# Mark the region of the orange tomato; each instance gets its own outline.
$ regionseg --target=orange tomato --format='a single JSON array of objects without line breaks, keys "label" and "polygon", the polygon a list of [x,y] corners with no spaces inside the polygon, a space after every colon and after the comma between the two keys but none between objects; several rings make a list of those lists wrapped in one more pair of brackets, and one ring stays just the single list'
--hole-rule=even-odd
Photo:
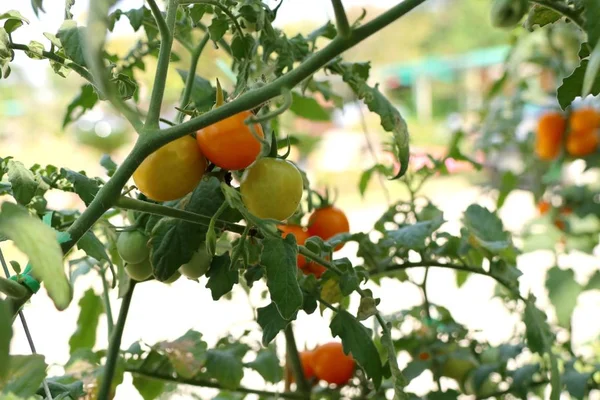
[{"label": "orange tomato", "polygon": [[207,164],[206,160],[191,136],[184,136],[169,143],[160,148],[145,159],[133,174],[133,179],[139,190],[149,198],[156,201],[167,201],[179,199],[192,191],[198,185],[204,174]]},{"label": "orange tomato", "polygon": [[547,201],[541,200],[538,204],[538,208],[539,214],[543,215],[547,213],[551,208],[552,207],[550,203]]},{"label": "orange tomato", "polygon": [[[278,225],[278,229],[282,231],[284,238],[291,234],[295,237],[298,245],[303,245],[308,238],[308,234],[304,228],[298,225]],[[298,254],[297,259],[297,268],[303,269],[306,264],[306,260],[304,256]]]},{"label": "orange tomato", "polygon": [[596,129],[600,128],[600,113],[592,108],[581,108],[583,109],[574,110],[571,114],[569,119],[570,127],[571,132],[589,132]]},{"label": "orange tomato", "polygon": [[592,130],[585,133],[577,133],[577,131],[573,131],[567,138],[566,145],[567,152],[571,155],[577,157],[585,156],[594,153],[597,149],[600,142],[597,130]]},{"label": "orange tomato", "polygon": [[355,361],[351,356],[344,353],[342,343],[331,342],[326,344],[319,346],[313,351],[312,360],[312,368],[317,378],[332,384],[343,385],[347,383],[351,378],[353,374],[355,366]]},{"label": "orange tomato", "polygon": [[301,268],[302,272],[306,275],[313,274],[318,279],[320,278],[327,269],[327,268],[315,262],[311,261],[307,263],[303,266],[305,267]]},{"label": "orange tomato", "polygon": [[[315,377],[314,371],[312,367],[313,351],[306,350],[299,352],[300,359],[302,366],[305,379],[310,380]],[[293,374],[291,376],[291,382],[295,381]]]},{"label": "orange tomato", "polygon": [[[309,219],[308,230],[309,236],[317,236],[325,240],[326,240],[338,234],[348,232],[350,231],[349,222],[344,212],[338,208],[333,206],[329,206],[315,210]],[[341,244],[334,249],[339,250],[345,245]]]},{"label": "orange tomato", "polygon": [[[261,150],[261,143],[255,138],[250,129],[250,126],[245,124],[244,121],[253,115],[250,111],[245,111],[232,116],[200,130],[196,134],[196,139],[199,147],[203,154],[213,163],[221,168],[229,170],[238,170],[246,168],[255,161]],[[259,137],[264,137],[264,133],[260,124],[253,124],[255,132]]]},{"label": "orange tomato", "polygon": [[540,117],[538,123],[535,141],[535,151],[539,158],[543,160],[551,160],[557,157],[560,152],[562,138],[566,128],[566,121],[562,114],[555,112],[548,112]]}]

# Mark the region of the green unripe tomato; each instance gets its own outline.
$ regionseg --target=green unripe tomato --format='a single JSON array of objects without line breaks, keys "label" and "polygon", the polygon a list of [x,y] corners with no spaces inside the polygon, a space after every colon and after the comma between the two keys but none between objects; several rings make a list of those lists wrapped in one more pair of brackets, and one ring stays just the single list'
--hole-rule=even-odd
[{"label": "green unripe tomato", "polygon": [[137,281],[143,281],[152,276],[153,271],[151,263],[149,257],[140,263],[130,263],[125,266],[125,270],[128,276],[133,279]]},{"label": "green unripe tomato", "polygon": [[147,259],[149,255],[149,249],[147,245],[148,237],[140,231],[134,230],[136,231],[129,231],[121,233],[118,238],[116,246],[119,254],[126,263],[133,264],[137,264]]},{"label": "green unripe tomato", "polygon": [[163,281],[163,283],[170,284],[176,281],[177,280],[181,277],[181,273],[177,271],[174,271],[176,272],[167,279],[168,280]]},{"label": "green unripe tomato", "polygon": [[272,158],[262,158],[254,163],[244,174],[241,181],[240,189],[243,201],[248,210],[257,217],[279,220],[285,220],[294,214],[301,200],[303,188],[303,181],[299,170],[290,162],[285,160]]},{"label": "green unripe tomato", "polygon": [[492,25],[496,27],[505,28],[509,28],[515,26],[524,16],[528,9],[528,4],[527,0],[493,0],[490,16]]},{"label": "green unripe tomato", "polygon": [[475,389],[474,373],[469,373],[464,382],[464,385],[462,385],[461,389],[465,394],[470,395],[475,395],[479,398],[484,398],[488,397],[498,391],[498,385],[490,380],[489,378],[484,381],[480,386],[478,390]]},{"label": "green unripe tomato", "polygon": [[188,263],[184,264],[179,268],[179,272],[188,278],[193,279],[197,279],[204,275],[209,268],[212,258],[208,253],[206,248],[206,244],[207,243],[203,242],[197,251],[193,253],[192,257]]},{"label": "green unripe tomato", "polygon": [[482,363],[487,364],[493,364],[497,362],[498,362],[500,354],[499,353],[499,349],[496,347],[488,347],[483,351],[481,355],[481,359]]},{"label": "green unripe tomato", "polygon": [[457,381],[459,384],[463,382],[468,373],[472,370],[477,367],[476,361],[470,357],[461,358],[453,357],[451,354],[445,363],[442,366],[441,375],[451,378]]}]

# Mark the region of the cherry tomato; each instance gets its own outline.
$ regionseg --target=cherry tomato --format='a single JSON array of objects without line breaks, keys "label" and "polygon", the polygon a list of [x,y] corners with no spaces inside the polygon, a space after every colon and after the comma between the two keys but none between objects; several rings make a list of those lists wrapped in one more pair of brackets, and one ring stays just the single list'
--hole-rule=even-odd
[{"label": "cherry tomato", "polygon": [[549,161],[556,158],[560,152],[563,135],[566,129],[566,121],[563,115],[557,112],[548,112],[540,117],[537,128],[535,140],[535,152],[540,159]]},{"label": "cherry tomato", "polygon": [[134,231],[130,231],[122,232],[119,236],[116,244],[117,250],[120,256],[126,263],[135,264],[140,263],[149,257],[149,249],[147,245],[148,237],[141,231],[136,230]]},{"label": "cherry tomato", "polygon": [[[279,225],[278,229],[282,231],[284,238],[291,234],[295,237],[298,245],[303,245],[308,238],[308,234],[304,228],[298,225]],[[297,267],[301,269],[306,265],[306,260],[304,256],[298,254],[297,259]]]},{"label": "cherry tomato", "polygon": [[458,382],[462,383],[467,375],[470,371],[477,367],[475,360],[469,357],[459,358],[450,356],[447,360],[442,366],[442,370],[441,375],[454,379]]},{"label": "cherry tomato", "polygon": [[206,244],[207,243],[203,242],[197,251],[193,253],[192,257],[188,263],[184,264],[179,268],[179,272],[184,275],[188,278],[193,279],[197,279],[205,274],[209,268],[212,258],[208,253],[206,249]]},{"label": "cherry tomato", "polygon": [[163,283],[170,284],[176,281],[181,277],[181,273],[177,271],[175,271],[167,280],[163,281]]},{"label": "cherry tomato", "polygon": [[567,138],[566,146],[567,152],[571,155],[576,157],[580,157],[588,155],[593,153],[597,150],[600,140],[597,131],[594,130],[579,134],[574,131]]},{"label": "cherry tomato", "polygon": [[345,354],[341,343],[331,342],[326,344],[319,346],[313,351],[312,362],[312,368],[316,377],[329,383],[340,385],[347,383],[351,378],[353,374],[355,365],[354,359],[349,355]]},{"label": "cherry tomato", "polygon": [[207,165],[206,160],[198,148],[191,136],[185,136],[169,143],[156,151],[146,158],[133,174],[134,181],[139,190],[152,200],[161,201],[176,200],[191,192],[198,184],[204,174]]},{"label": "cherry tomato", "polygon": [[[249,126],[244,123],[245,120],[253,115],[250,111],[245,111],[232,116],[200,130],[196,134],[196,139],[199,147],[203,154],[213,163],[221,168],[229,170],[238,170],[246,168],[255,161],[261,150],[261,144],[254,136],[251,131]],[[264,133],[260,124],[253,124],[255,132],[259,137],[264,137]]]},{"label": "cherry tomato", "polygon": [[125,270],[128,276],[133,279],[137,281],[143,281],[152,276],[153,270],[150,260],[148,258],[139,263],[130,263],[125,266]]},{"label": "cherry tomato", "polygon": [[259,160],[250,168],[246,170],[242,178],[240,188],[243,202],[249,211],[257,217],[279,220],[284,220],[293,215],[299,205],[302,195],[303,183],[301,174],[293,164],[285,160],[270,158],[264,158]]},{"label": "cherry tomato", "polygon": [[[332,206],[328,206],[316,210],[309,218],[308,230],[309,236],[317,236],[325,240],[326,240],[338,234],[348,232],[350,231],[349,222],[343,211],[336,207]],[[339,251],[345,244],[340,244],[334,249]]]},{"label": "cherry tomato", "polygon": [[569,121],[571,132],[575,132],[580,134],[587,133],[596,129],[600,128],[600,113],[592,108],[582,108],[574,111],[570,115]]},{"label": "cherry tomato", "polygon": [[[306,350],[299,352],[299,355],[303,370],[304,377],[308,380],[312,379],[315,375],[312,366],[313,351]],[[291,377],[291,381],[294,383],[295,379],[292,373]]]},{"label": "cherry tomato", "polygon": [[538,203],[538,211],[540,215],[543,215],[547,213],[551,208],[552,207],[550,203],[547,201],[546,201],[543,200]]},{"label": "cherry tomato", "polygon": [[301,267],[302,271],[305,275],[309,275],[311,274],[315,275],[316,278],[319,279],[327,269],[327,268],[315,262],[311,261],[306,263],[306,264],[302,269]]}]

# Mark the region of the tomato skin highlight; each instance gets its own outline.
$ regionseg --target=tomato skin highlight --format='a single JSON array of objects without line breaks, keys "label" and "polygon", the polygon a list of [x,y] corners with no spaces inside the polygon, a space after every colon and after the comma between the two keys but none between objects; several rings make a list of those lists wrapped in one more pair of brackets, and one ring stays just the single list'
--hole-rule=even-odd
[{"label": "tomato skin highlight", "polygon": [[241,181],[240,190],[245,207],[254,215],[260,218],[268,218],[282,221],[293,215],[302,199],[303,183],[301,174],[293,164],[285,160],[270,158],[261,158],[253,166],[245,171]]},{"label": "tomato skin highlight", "polygon": [[116,244],[117,250],[120,256],[126,263],[133,264],[139,264],[148,258],[150,250],[147,245],[148,237],[141,231],[136,230],[134,231],[130,231],[122,232],[119,236]]},{"label": "tomato skin highlight", "polygon": [[[253,135],[249,125],[245,125],[244,121],[254,115],[249,111],[244,111],[216,123],[200,130],[196,134],[197,145],[206,158],[219,167],[228,170],[238,170],[246,168],[255,161],[261,150],[261,144]],[[253,124],[255,133],[259,136],[264,138],[264,133],[260,124]]]},{"label": "tomato skin highlight", "polygon": [[352,378],[355,366],[354,360],[351,356],[344,354],[342,343],[331,342],[317,347],[313,352],[312,359],[312,368],[317,378],[332,384],[340,385],[344,385]]},{"label": "tomato skin highlight", "polygon": [[[291,234],[295,237],[298,245],[304,245],[305,241],[309,238],[307,231],[302,227],[298,225],[278,225],[278,229],[283,232],[282,237],[284,238]],[[298,254],[297,259],[297,267],[302,270],[307,263],[307,262],[304,256]]]},{"label": "tomato skin highlight", "polygon": [[167,201],[179,199],[192,191],[198,185],[204,174],[207,164],[206,160],[202,154],[191,136],[185,136],[171,142],[160,148],[145,159],[133,174],[133,179],[139,190],[149,198],[156,201]]},{"label": "tomato skin highlight", "polygon": [[[332,206],[329,206],[315,210],[309,219],[308,230],[309,236],[317,236],[325,240],[326,240],[338,234],[349,232],[350,230],[349,222],[344,212],[339,208]],[[336,246],[335,250],[340,250],[345,244],[341,244]]]}]

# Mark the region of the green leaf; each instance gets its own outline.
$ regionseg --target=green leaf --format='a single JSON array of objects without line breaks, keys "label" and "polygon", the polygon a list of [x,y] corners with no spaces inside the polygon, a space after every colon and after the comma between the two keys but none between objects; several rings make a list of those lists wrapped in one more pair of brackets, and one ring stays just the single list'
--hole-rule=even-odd
[{"label": "green leaf", "polygon": [[364,171],[361,175],[359,182],[359,191],[362,197],[364,195],[369,183],[374,173],[380,173],[384,176],[391,173],[389,168],[381,164],[377,164],[372,167]]},{"label": "green leaf", "polygon": [[117,165],[108,154],[104,154],[101,158],[100,161],[100,165],[105,168],[108,176],[111,177],[114,175],[118,166]]},{"label": "green leaf", "polygon": [[494,254],[506,255],[513,262],[516,254],[511,242],[509,234],[504,230],[502,222],[498,216],[490,211],[486,208],[476,204],[471,204],[464,213],[463,223],[473,237],[476,243],[480,246]]},{"label": "green leaf", "polygon": [[153,400],[159,397],[164,393],[165,383],[162,381],[145,377],[141,375],[133,374],[133,384],[140,394],[144,400]]},{"label": "green leaf", "polygon": [[40,11],[45,13],[45,11],[43,7],[43,0],[31,0],[31,4],[34,14],[38,17]]},{"label": "green leaf", "polygon": [[406,226],[394,231],[390,231],[386,232],[386,238],[384,239],[384,243],[410,249],[419,250],[424,249],[426,245],[425,241],[429,237],[444,223],[444,220],[440,217],[430,221],[424,221],[415,223],[415,224]]},{"label": "green leaf", "polygon": [[24,52],[29,58],[37,60],[41,60],[45,58],[43,54],[44,49],[44,45],[42,43],[35,41],[32,40],[28,45],[29,50]]},{"label": "green leaf", "polygon": [[600,271],[595,271],[595,273],[591,276],[586,285],[584,290],[592,290],[597,289],[595,290],[600,290]]},{"label": "green leaf", "polygon": [[512,190],[516,189],[519,182],[518,177],[511,171],[505,171],[502,176],[498,196],[496,203],[496,208],[499,209],[503,206],[506,199]]},{"label": "green leaf", "polygon": [[[582,60],[579,66],[575,69],[571,75],[563,79],[561,86],[557,90],[557,99],[562,109],[564,110],[572,103],[574,99],[582,94],[583,90],[583,83],[586,71],[590,60]],[[600,94],[600,75],[597,74],[590,88],[589,93],[593,95],[597,95]]]},{"label": "green leaf", "polygon": [[10,10],[0,15],[0,20],[7,19],[4,25],[4,29],[9,33],[13,32],[20,27],[25,23],[29,24],[29,20],[22,15],[19,11],[14,10]]},{"label": "green leaf", "polygon": [[598,42],[590,55],[588,64],[586,68],[582,85],[582,91],[581,95],[583,98],[587,97],[590,93],[598,76],[598,72],[600,69],[600,42]]},{"label": "green leaf", "polygon": [[[190,98],[197,110],[201,112],[209,111],[215,103],[216,89],[209,81],[197,75],[195,75]],[[180,69],[176,69],[185,84],[187,80],[188,76],[188,71]],[[181,106],[187,106],[186,104]]]},{"label": "green leaf", "polygon": [[583,290],[580,284],[574,280],[574,271],[570,269],[563,270],[556,266],[547,271],[546,286],[549,298],[555,309],[559,326],[569,329],[571,325],[571,316],[577,304],[577,300],[579,295]]},{"label": "green leaf", "polygon": [[283,369],[274,348],[270,347],[265,349],[261,349],[257,354],[256,358],[251,362],[247,366],[255,370],[268,382],[275,383],[280,382],[283,378]]},{"label": "green leaf", "polygon": [[326,110],[313,98],[303,96],[298,93],[292,91],[292,103],[290,110],[295,114],[300,117],[315,121],[329,121],[331,118],[330,113]]},{"label": "green leaf", "polygon": [[593,49],[600,40],[600,26],[597,21],[600,21],[600,3],[595,0],[582,0],[584,8],[584,28],[587,35],[589,44]]},{"label": "green leaf", "polygon": [[[262,341],[263,346],[267,346],[277,335],[282,330],[286,328],[291,321],[283,318],[279,312],[276,305],[271,302],[268,306],[257,309],[257,322],[263,330]],[[295,319],[294,315],[293,319]]]},{"label": "green leaf", "polygon": [[62,127],[65,128],[70,123],[78,119],[88,110],[92,109],[98,101],[98,96],[91,84],[86,84],[81,87],[80,93],[71,101],[67,107],[65,115],[63,119]]},{"label": "green leaf", "polygon": [[[67,400],[74,399],[78,399],[85,396],[87,394],[83,389],[83,381],[77,381],[70,383],[62,383],[57,380],[62,379],[60,378],[51,378],[46,380],[47,383],[53,398],[54,399],[63,399]],[[36,393],[39,396],[45,396],[45,391],[43,386],[39,387]]]},{"label": "green leaf", "polygon": [[30,355],[26,356],[11,356],[9,360],[9,368],[5,380],[0,379],[0,394],[4,395],[10,393],[23,397],[28,397],[34,395],[46,376],[46,364],[42,355]]},{"label": "green leaf", "polygon": [[509,373],[512,377],[513,381],[512,387],[517,388],[524,388],[530,384],[533,379],[533,375],[537,373],[540,369],[540,364],[529,364],[521,367],[516,370]]},{"label": "green leaf", "polygon": [[540,27],[553,23],[559,20],[562,16],[561,14],[551,9],[538,4],[533,4],[529,11],[525,24],[526,27],[531,30],[537,25]]},{"label": "green leaf", "polygon": [[289,234],[285,239],[275,238],[268,238],[263,241],[264,248],[261,257],[261,264],[266,268],[267,284],[271,298],[284,319],[291,319],[295,313],[299,310],[303,302],[302,292],[298,283],[297,277],[297,247],[295,236]]},{"label": "green leaf", "polygon": [[[207,226],[172,218],[163,218],[152,230],[150,241],[151,249],[150,256],[156,278],[162,281],[167,280],[182,265],[190,261],[194,252],[206,238]],[[219,180],[215,177],[204,178],[190,196],[185,198],[185,202],[180,202],[179,208],[184,204],[183,210],[211,217],[224,202],[224,196],[220,188]],[[239,214],[234,210],[228,210],[221,215],[220,219],[226,221],[240,220]]]},{"label": "green leaf", "polygon": [[202,333],[190,329],[187,333],[174,341],[167,341],[158,343],[154,348],[159,349],[166,355],[177,374],[183,378],[190,379],[195,376],[204,365],[207,357],[207,343],[202,340]]},{"label": "green leaf", "polygon": [[35,175],[20,162],[12,160],[9,160],[7,165],[8,169],[8,179],[11,184],[13,195],[19,204],[27,205],[35,195],[38,185]]},{"label": "green leaf", "polygon": [[248,58],[254,48],[255,42],[254,38],[250,35],[246,33],[243,37],[236,33],[236,34],[231,42],[231,49],[233,57],[238,60],[242,60]]},{"label": "green leaf", "polygon": [[407,124],[400,114],[397,108],[391,104],[389,100],[379,91],[378,86],[370,87],[367,83],[370,66],[368,63],[362,63],[351,64],[338,62],[330,65],[328,69],[342,76],[343,81],[347,83],[352,89],[358,98],[364,101],[370,111],[377,113],[380,117],[381,126],[388,132],[393,133],[393,139],[391,145],[393,152],[400,164],[400,171],[391,179],[397,179],[403,176],[406,172],[408,168],[409,154],[409,136]]},{"label": "green leaf", "polygon": [[9,371],[9,353],[12,334],[12,317],[7,302],[0,299],[0,383],[4,380]]},{"label": "green leaf", "polygon": [[63,266],[62,251],[56,239],[56,234],[54,230],[28,214],[26,210],[16,205],[9,203],[3,203],[0,212],[0,234],[5,236],[12,240],[18,248],[28,256],[32,267],[32,274],[39,280],[43,282],[51,299],[59,310],[64,310],[69,304],[72,298],[72,290],[64,271]]},{"label": "green leaf", "polygon": [[59,29],[56,37],[60,40],[67,57],[76,63],[82,66],[86,66],[85,53],[84,47],[86,31],[86,27],[77,27],[77,23],[72,20],[65,20]]},{"label": "green leaf", "polygon": [[224,387],[230,389],[234,389],[238,387],[243,376],[243,364],[240,357],[231,349],[210,349],[207,353],[206,367],[209,375],[217,380]]},{"label": "green leaf", "polygon": [[425,371],[431,367],[431,361],[427,361],[421,360],[416,359],[409,362],[406,367],[402,370],[402,374],[406,379],[409,382],[418,377]]},{"label": "green leaf", "polygon": [[91,230],[85,233],[77,243],[77,247],[85,252],[89,256],[99,261],[107,261],[110,265],[112,262],[106,251],[104,245]]},{"label": "green leaf", "polygon": [[73,184],[74,192],[83,200],[86,205],[88,205],[92,202],[96,195],[99,190],[99,186],[96,180],[91,179],[85,175],[65,168],[61,168],[60,173],[62,177],[63,177]]},{"label": "green leaf", "polygon": [[370,379],[372,379],[376,389],[381,385],[382,373],[382,367],[378,352],[371,338],[372,332],[355,319],[352,315],[345,311],[338,311],[331,322],[330,327],[333,336],[339,336],[342,341],[344,352],[350,353],[357,363],[363,368]]},{"label": "green leaf", "polygon": [[212,20],[211,25],[207,28],[212,41],[217,42],[222,38],[227,31],[229,27],[229,23],[228,22],[227,17],[223,17],[215,16]]},{"label": "green leaf", "polygon": [[551,332],[546,320],[546,315],[534,305],[535,298],[531,298],[526,302],[525,313],[524,311],[523,321],[526,327],[526,337],[528,346],[532,352],[543,355],[547,347],[547,338],[551,337]]},{"label": "green leaf", "polygon": [[138,9],[131,9],[127,11],[124,13],[128,18],[133,29],[137,32],[142,25],[143,23],[144,15],[145,11],[145,7],[142,7]]},{"label": "green leaf", "polygon": [[231,263],[229,252],[222,255],[213,257],[210,268],[206,274],[208,281],[206,285],[211,291],[212,297],[215,301],[219,299],[224,295],[230,292],[235,284],[239,282],[239,274],[237,268],[229,268]]},{"label": "green leaf", "polygon": [[79,303],[80,311],[77,323],[77,328],[69,340],[70,352],[72,354],[79,349],[92,349],[96,342],[96,336],[99,319],[104,310],[101,298],[95,294],[94,290],[90,288],[84,294]]},{"label": "green leaf", "polygon": [[572,368],[567,368],[562,377],[563,382],[566,386],[567,390],[572,397],[576,399],[584,399],[587,389],[587,384],[593,374],[589,372],[585,373],[579,372],[571,367]]}]

